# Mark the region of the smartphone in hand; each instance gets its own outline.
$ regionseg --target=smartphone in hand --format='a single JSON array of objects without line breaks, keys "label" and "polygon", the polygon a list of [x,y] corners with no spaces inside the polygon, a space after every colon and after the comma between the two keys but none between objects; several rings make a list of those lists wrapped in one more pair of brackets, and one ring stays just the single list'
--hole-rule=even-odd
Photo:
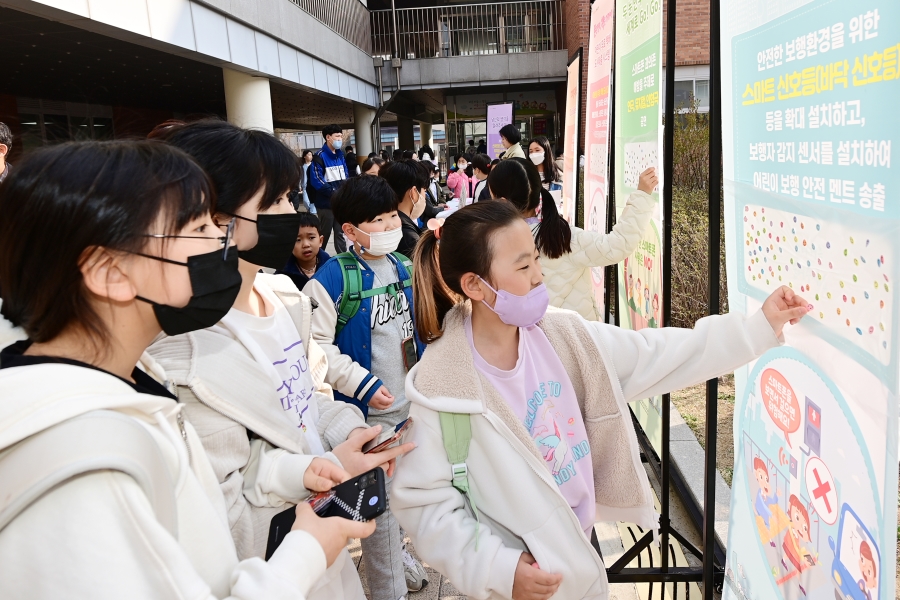
[{"label": "smartphone in hand", "polygon": [[[369,521],[383,514],[387,507],[385,473],[380,467],[340,484],[329,491],[316,494],[307,500],[319,517],[339,517],[359,521]],[[273,554],[284,538],[291,530],[296,516],[294,506],[274,516],[271,521],[265,558],[268,560]]]},{"label": "smartphone in hand", "polygon": [[397,444],[403,435],[413,423],[413,418],[410,417],[405,420],[400,422],[392,429],[387,429],[374,439],[364,444],[362,448],[364,453],[377,453],[385,450]]}]

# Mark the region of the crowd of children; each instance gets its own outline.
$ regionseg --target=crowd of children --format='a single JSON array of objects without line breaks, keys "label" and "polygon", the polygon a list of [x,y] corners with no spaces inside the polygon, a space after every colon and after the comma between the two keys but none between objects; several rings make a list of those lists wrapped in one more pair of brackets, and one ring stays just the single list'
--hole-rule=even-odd
[{"label": "crowd of children", "polygon": [[[0,502],[0,595],[7,597],[365,598],[346,543],[359,536],[371,600],[401,600],[428,584],[427,573],[403,542],[409,537],[421,557],[469,597],[523,600],[608,598],[604,563],[591,545],[594,522],[626,520],[652,528],[657,520],[626,404],[727,373],[780,343],[783,326],[803,318],[807,304],[787,286],[775,291],[754,316],[732,314],[700,320],[694,329],[626,330],[598,322],[590,308],[560,309],[544,259],[580,280],[587,268],[619,261],[637,230],[646,225],[656,174],[644,174],[621,230],[596,238],[564,225],[544,184],[553,178],[553,157],[507,159],[486,178],[491,197],[441,218],[420,219],[440,198],[432,167],[409,158],[378,165],[380,174],[347,177],[339,128],[326,127],[327,160],[312,160],[319,217],[291,206],[303,173],[293,153],[272,135],[213,120],[164,123],[144,141],[72,143],[35,151],[0,185],[0,313],[27,336],[0,352],[0,468],[6,492]],[[307,499],[380,466],[387,476],[386,511],[369,523],[315,515]],[[292,528],[268,560],[264,559],[275,516],[296,505]],[[403,444],[368,454],[363,445],[411,418]],[[330,257],[323,248],[330,232],[346,241],[347,250]],[[785,547],[786,556],[803,560],[802,551]]]}]

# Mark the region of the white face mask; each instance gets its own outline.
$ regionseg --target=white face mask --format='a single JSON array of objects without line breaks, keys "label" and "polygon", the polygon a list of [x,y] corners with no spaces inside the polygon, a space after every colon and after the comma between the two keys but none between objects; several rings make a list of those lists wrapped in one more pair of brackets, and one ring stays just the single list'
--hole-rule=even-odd
[{"label": "white face mask", "polygon": [[370,241],[370,247],[363,246],[359,238],[357,242],[364,251],[373,256],[383,256],[396,250],[402,237],[402,228],[398,227],[396,229],[380,232],[367,233],[354,226],[356,230],[367,235]]},{"label": "white face mask", "polygon": [[464,171],[467,169],[468,165],[467,163],[458,163],[458,167],[459,171]]},{"label": "white face mask", "polygon": [[424,211],[426,204],[426,198],[424,192],[421,196],[418,195],[412,206],[410,217],[414,220],[418,219]]},{"label": "white face mask", "polygon": [[545,152],[536,152],[529,155],[530,159],[533,164],[538,165],[543,164],[545,157]]}]

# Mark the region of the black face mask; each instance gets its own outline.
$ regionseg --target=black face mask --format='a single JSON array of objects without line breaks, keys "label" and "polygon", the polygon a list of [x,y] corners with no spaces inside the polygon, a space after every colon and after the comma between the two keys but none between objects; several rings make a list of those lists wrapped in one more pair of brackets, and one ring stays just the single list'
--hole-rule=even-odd
[{"label": "black face mask", "polygon": [[292,252],[299,231],[301,218],[298,212],[289,214],[259,214],[255,220],[233,215],[237,218],[247,221],[256,223],[258,236],[257,245],[247,250],[239,250],[238,254],[240,258],[254,265],[275,269],[280,269],[285,265]]},{"label": "black face mask", "polygon": [[240,290],[242,279],[238,269],[238,254],[232,246],[223,260],[223,250],[188,257],[186,263],[179,262],[143,254],[140,256],[188,267],[193,294],[185,307],[175,307],[157,303],[139,296],[137,298],[152,305],[158,322],[166,334],[172,336],[207,328],[215,324],[228,313],[235,301]]}]

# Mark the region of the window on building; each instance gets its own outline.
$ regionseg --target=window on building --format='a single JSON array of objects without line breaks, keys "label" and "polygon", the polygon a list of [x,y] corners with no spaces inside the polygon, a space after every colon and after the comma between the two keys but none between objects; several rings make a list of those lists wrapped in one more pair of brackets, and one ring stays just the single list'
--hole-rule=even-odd
[{"label": "window on building", "polygon": [[675,104],[676,110],[686,110],[694,100],[698,103],[698,112],[707,112],[709,109],[709,79],[690,79],[688,80],[677,80],[675,83]]}]

